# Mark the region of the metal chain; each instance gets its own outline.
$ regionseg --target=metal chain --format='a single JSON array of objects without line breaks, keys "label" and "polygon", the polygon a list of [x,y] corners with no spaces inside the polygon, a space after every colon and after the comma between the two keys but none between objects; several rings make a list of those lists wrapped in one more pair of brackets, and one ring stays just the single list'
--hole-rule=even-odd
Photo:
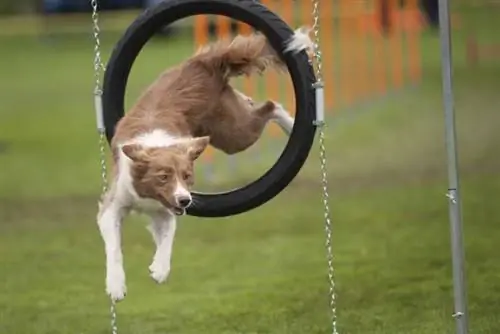
[{"label": "metal chain", "polygon": [[[101,197],[101,202],[108,188],[108,183],[106,159],[106,142],[105,127],[102,118],[103,117],[101,100],[102,96],[101,77],[102,73],[105,69],[105,66],[102,61],[101,52],[101,46],[99,34],[100,33],[98,11],[98,0],[90,0],[92,8],[93,32],[95,42],[94,51],[94,72],[95,80],[94,95],[97,123],[97,128],[99,135],[99,142],[100,164],[102,184]],[[115,301],[111,299],[110,311],[111,315],[111,326],[112,334],[118,334],[116,305]]]},{"label": "metal chain", "polygon": [[[332,225],[330,215],[328,181],[328,173],[325,140],[325,124],[324,119],[320,119],[316,124],[319,129],[319,153],[322,182],[323,201],[326,239],[327,262],[328,266],[329,291],[331,315],[332,334],[338,334],[337,327],[336,300],[332,244]],[[320,0],[312,0],[313,4],[313,14],[314,22],[313,26],[314,38],[314,51],[316,79],[315,88],[323,90],[322,61],[322,56],[320,48]],[[321,114],[323,117],[323,110]],[[323,98],[321,93],[321,99]]]},{"label": "metal chain", "polygon": [[91,4],[93,11],[92,15],[93,25],[93,33],[95,42],[94,51],[94,71],[95,83],[94,92],[97,123],[97,127],[99,135],[100,161],[102,184],[102,195],[106,192],[108,187],[108,183],[106,163],[105,147],[106,145],[105,128],[102,122],[102,108],[100,104],[102,95],[101,80],[102,71],[105,67],[102,61],[100,46],[101,47],[99,33],[100,33],[98,11],[98,0],[91,0]]}]

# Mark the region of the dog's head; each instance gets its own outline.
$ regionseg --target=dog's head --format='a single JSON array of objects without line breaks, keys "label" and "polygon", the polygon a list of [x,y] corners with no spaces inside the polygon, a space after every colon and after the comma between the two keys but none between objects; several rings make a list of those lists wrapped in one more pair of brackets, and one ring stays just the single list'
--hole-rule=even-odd
[{"label": "dog's head", "polygon": [[190,206],[192,202],[190,191],[194,183],[193,166],[194,161],[201,155],[209,143],[209,137],[198,137],[191,140],[170,146],[166,147],[156,147],[152,148],[144,147],[139,144],[129,144],[122,147],[123,153],[132,160],[131,169],[131,174],[134,188],[139,196],[143,198],[150,198],[159,201],[168,209],[177,215],[181,215],[185,213],[186,208]]}]

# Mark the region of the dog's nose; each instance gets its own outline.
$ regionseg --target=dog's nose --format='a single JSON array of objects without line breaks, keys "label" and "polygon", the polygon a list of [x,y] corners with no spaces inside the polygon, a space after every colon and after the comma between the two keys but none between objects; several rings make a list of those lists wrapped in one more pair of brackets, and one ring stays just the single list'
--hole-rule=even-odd
[{"label": "dog's nose", "polygon": [[189,206],[190,205],[192,200],[191,199],[190,197],[182,197],[178,199],[178,202],[180,206],[184,208]]}]

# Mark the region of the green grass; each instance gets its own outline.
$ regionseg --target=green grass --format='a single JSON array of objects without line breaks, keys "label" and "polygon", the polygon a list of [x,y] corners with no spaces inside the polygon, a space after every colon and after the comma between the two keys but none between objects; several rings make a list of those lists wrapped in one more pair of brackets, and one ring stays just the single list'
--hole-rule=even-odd
[{"label": "green grass", "polygon": [[[2,38],[0,126],[0,207],[0,333],[16,334],[109,333],[108,301],[104,293],[104,259],[102,242],[95,224],[96,202],[100,188],[97,141],[92,104],[92,42],[90,37],[61,38],[58,43],[43,44],[36,39],[24,38]],[[447,201],[445,195],[447,186],[437,37],[427,32],[423,41],[425,79],[421,86],[339,113],[327,129],[339,325],[341,333],[431,334],[453,333],[453,307]],[[182,334],[309,334],[330,333],[324,237],[316,146],[300,176],[276,199],[249,213],[224,219],[182,218],[175,245],[172,272],[167,285],[157,286],[147,275],[154,248],[141,218],[130,218],[124,226],[124,251],[129,294],[119,306],[119,334],[177,333]],[[462,182],[469,308],[472,333],[497,334],[500,323],[497,313],[500,306],[499,263],[494,256],[500,239],[498,195],[500,184],[498,89],[500,74],[498,66],[470,69],[461,61],[462,39],[455,40],[455,80],[460,167]],[[132,73],[128,103],[165,66],[186,56],[191,51],[191,41],[180,40],[150,44]],[[247,155],[237,162],[237,172],[216,171],[223,183],[240,183],[258,175]],[[260,167],[270,163],[275,150],[266,150],[259,144],[264,153]],[[107,34],[104,44],[106,56],[117,38]]]}]

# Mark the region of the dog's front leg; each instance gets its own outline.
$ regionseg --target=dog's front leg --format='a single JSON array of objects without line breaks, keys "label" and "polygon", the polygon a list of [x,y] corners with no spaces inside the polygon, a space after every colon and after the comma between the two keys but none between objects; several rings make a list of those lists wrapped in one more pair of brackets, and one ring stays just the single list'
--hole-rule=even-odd
[{"label": "dog's front leg", "polygon": [[125,297],[126,293],[125,275],[123,265],[123,257],[121,247],[121,234],[120,227],[125,214],[125,209],[118,204],[113,202],[109,202],[101,206],[98,216],[98,224],[105,247],[106,261],[106,292],[113,300],[117,301],[121,300]]},{"label": "dog's front leg", "polygon": [[149,267],[151,277],[158,283],[163,283],[167,278],[170,272],[171,260],[173,244],[176,230],[176,217],[169,213],[159,213],[152,216],[151,229],[156,246],[156,251],[152,263]]},{"label": "dog's front leg", "polygon": [[161,217],[158,215],[151,215],[151,219],[150,223],[147,227],[147,230],[150,232],[154,242],[155,246],[156,246],[155,251],[159,246],[161,242],[161,237],[163,233],[164,225],[163,220],[157,217]]}]

